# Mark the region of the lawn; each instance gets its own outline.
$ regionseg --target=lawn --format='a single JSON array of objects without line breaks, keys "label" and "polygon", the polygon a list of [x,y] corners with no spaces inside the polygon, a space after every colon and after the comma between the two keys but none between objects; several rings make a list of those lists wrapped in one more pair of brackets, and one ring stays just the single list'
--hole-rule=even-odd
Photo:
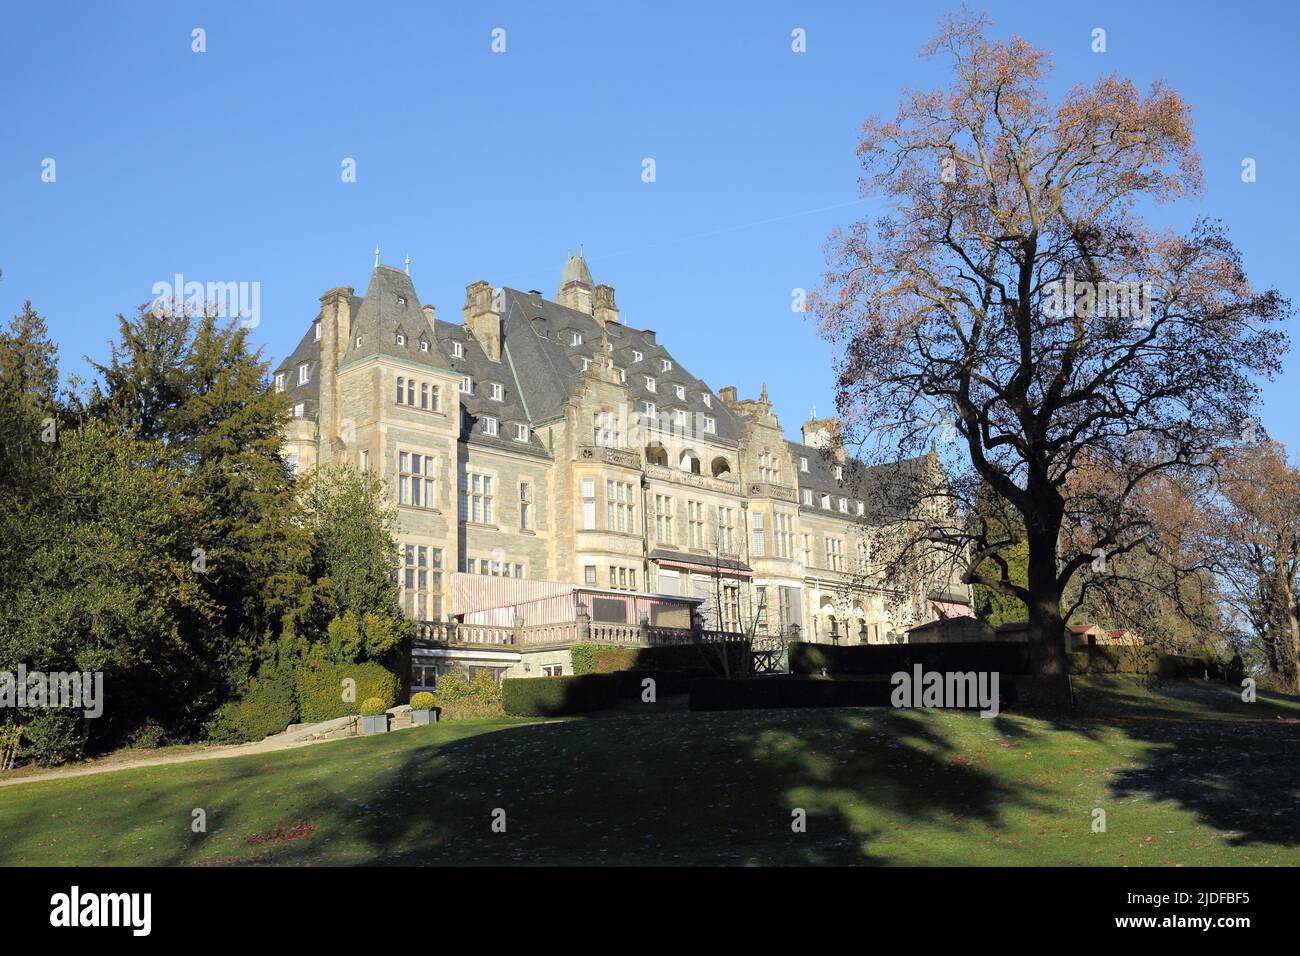
[{"label": "lawn", "polygon": [[[0,788],[0,864],[685,864],[1300,865],[1300,701],[1278,697],[1243,705],[1230,688],[1190,681],[1151,687],[1132,677],[1075,681],[1082,701],[1078,714],[1057,721],[1010,712],[991,720],[964,713],[862,709],[691,713],[675,701],[589,718],[531,722],[507,718],[444,724],[260,755],[132,770]],[[193,810],[205,810],[208,832],[191,832]],[[1106,813],[1106,833],[1092,833],[1094,808]],[[807,832],[792,832],[794,810],[806,811]],[[496,809],[505,810],[505,833],[491,828]]]}]

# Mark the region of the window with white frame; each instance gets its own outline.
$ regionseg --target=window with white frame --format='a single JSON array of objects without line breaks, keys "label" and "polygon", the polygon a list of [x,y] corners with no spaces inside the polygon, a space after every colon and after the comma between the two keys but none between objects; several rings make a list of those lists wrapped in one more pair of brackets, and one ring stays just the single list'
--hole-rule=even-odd
[{"label": "window with white frame", "polygon": [[321,337],[321,322],[316,322],[313,327],[314,329],[314,340],[319,341]]},{"label": "window with white frame", "polygon": [[661,359],[661,370],[665,372],[672,370],[673,364],[671,360],[664,358],[666,359]]},{"label": "window with white frame", "polygon": [[406,542],[403,546],[402,573],[400,579],[400,602],[407,615],[416,620],[439,620],[442,615],[442,584],[443,554],[440,548]]},{"label": "window with white frame", "polygon": [[660,544],[671,545],[673,541],[673,501],[671,496],[661,495],[655,495],[655,515],[656,541]]},{"label": "window with white frame", "polygon": [[398,332],[395,336],[396,345],[401,346],[405,346],[405,337],[403,333]]},{"label": "window with white frame", "polygon": [[472,377],[468,375],[464,375],[460,383],[459,391],[464,394],[473,394],[474,390],[474,385]]},{"label": "window with white frame", "polygon": [[837,481],[843,479],[843,466],[837,463],[834,467],[834,476]]},{"label": "window with white frame", "polygon": [[464,352],[463,343],[455,340],[452,344],[452,354],[454,358],[463,358]]},{"label": "window with white frame", "polygon": [[481,430],[483,434],[490,436],[498,436],[498,419],[494,417],[486,416],[481,419]]},{"label": "window with white frame", "polygon": [[701,398],[705,407],[711,408],[711,404],[712,398],[711,394],[706,392],[701,394]]},{"label": "window with white frame", "polygon": [[571,334],[571,346],[577,346],[583,344],[583,337],[581,333],[577,331],[573,331]]},{"label": "window with white frame", "polygon": [[504,395],[504,390],[502,384],[494,382],[489,385],[489,399],[496,401],[503,401]]},{"label": "window with white frame", "polygon": [[848,499],[844,497],[839,497],[839,508],[840,512],[844,513],[848,513]]},{"label": "window with white frame", "polygon": [[831,496],[828,494],[822,494],[820,497],[820,506],[822,509],[829,510],[831,509]]},{"label": "window with white frame", "polygon": [[274,388],[276,392],[281,392],[285,391],[285,377],[284,373],[276,373],[274,381]]},{"label": "window with white frame", "polygon": [[651,376],[644,376],[644,380],[646,389],[651,392],[656,392],[656,379]]},{"label": "window with white frame", "polygon": [[532,530],[532,519],[533,497],[531,482],[521,480],[519,484],[520,530]]},{"label": "window with white frame", "polygon": [[688,535],[689,547],[695,549],[704,549],[706,545],[706,532],[705,503],[687,500]]},{"label": "window with white frame", "polygon": [[494,480],[493,476],[466,471],[462,479],[461,500],[461,516],[463,520],[485,524],[493,524],[494,504]]},{"label": "window with white frame", "polygon": [[563,676],[563,663],[555,663],[553,664],[544,664],[540,666],[541,677],[556,677]]},{"label": "window with white frame", "polygon": [[751,512],[752,534],[752,552],[755,557],[764,557],[766,552],[765,549],[765,539],[764,516],[762,512]]},{"label": "window with white frame", "polygon": [[655,403],[647,401],[640,401],[640,413],[643,418],[652,419],[656,416],[656,407]]},{"label": "window with white frame", "polygon": [[806,473],[809,469],[809,459],[805,456],[799,456],[799,470]]},{"label": "window with white frame", "polygon": [[628,533],[635,533],[635,507],[634,486],[630,483],[606,479],[607,530]]},{"label": "window with white frame", "polygon": [[591,366],[591,359],[587,357],[583,357],[580,359],[581,363],[581,368],[584,372],[589,370]]},{"label": "window with white frame", "polygon": [[711,416],[702,416],[702,429],[705,434],[716,434],[716,420]]},{"label": "window with white frame", "polygon": [[399,452],[398,501],[401,505],[424,508],[434,508],[436,501],[436,463],[432,456],[415,453]]},{"label": "window with white frame", "polygon": [[642,361],[643,357],[643,353],[638,350],[632,350],[632,362],[635,363]]},{"label": "window with white frame", "polygon": [[310,367],[308,363],[301,363],[298,369],[298,381],[299,385],[308,383],[310,379]]},{"label": "window with white frame", "polygon": [[597,583],[597,567],[589,565],[584,567],[584,584],[591,586],[595,586]]},{"label": "window with white frame", "polygon": [[530,431],[529,426],[518,423],[514,425],[514,440],[520,442],[525,442],[529,441],[530,435]]},{"label": "window with white frame", "polygon": [[806,506],[813,507],[813,491],[806,488],[802,490],[802,503]]},{"label": "window with white frame", "polygon": [[596,530],[596,513],[595,478],[582,478],[582,502],[583,530]]},{"label": "window with white frame", "polygon": [[303,418],[305,413],[305,403],[299,403],[294,406],[293,413],[294,417]]},{"label": "window with white frame", "polygon": [[674,393],[677,399],[681,400],[685,400],[685,387],[681,385],[674,385]]}]

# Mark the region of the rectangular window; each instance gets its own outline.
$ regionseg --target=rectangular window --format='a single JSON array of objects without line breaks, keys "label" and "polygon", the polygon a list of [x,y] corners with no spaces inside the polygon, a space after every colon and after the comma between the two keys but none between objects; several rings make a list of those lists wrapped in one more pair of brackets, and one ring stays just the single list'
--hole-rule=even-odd
[{"label": "rectangular window", "polygon": [[634,486],[630,483],[606,480],[607,530],[628,533],[635,533],[635,523]]},{"label": "rectangular window", "polygon": [[485,524],[493,523],[494,501],[493,476],[467,472],[463,479],[461,502],[461,516],[462,520]]},{"label": "rectangular window", "polygon": [[496,401],[503,401],[503,386],[499,383],[490,383],[490,399]]},{"label": "rectangular window", "polygon": [[275,376],[275,392],[283,392],[285,389],[285,377],[284,373],[277,373]]},{"label": "rectangular window", "polygon": [[840,512],[844,513],[848,513],[848,500],[844,497],[839,497],[839,508]]},{"label": "rectangular window", "polygon": [[643,419],[653,420],[656,415],[656,406],[653,402],[645,401],[640,402],[640,412]]},{"label": "rectangular window", "polygon": [[515,429],[514,440],[520,442],[525,442],[529,441],[530,434],[528,425],[516,424]]},{"label": "rectangular window", "polygon": [[596,523],[595,478],[583,478],[582,483],[583,507],[583,530],[595,530]]},{"label": "rectangular window", "polygon": [[595,586],[597,583],[597,568],[594,566],[584,566],[584,583],[589,586]]},{"label": "rectangular window", "polygon": [[299,366],[299,373],[298,380],[299,384],[306,384],[310,379],[309,365],[304,363]]},{"label": "rectangular window", "polygon": [[672,362],[667,359],[661,359],[661,370],[666,372],[671,370],[673,366]]},{"label": "rectangular window", "polygon": [[674,392],[677,399],[681,400],[685,400],[685,387],[681,385],[674,385]]},{"label": "rectangular window", "polygon": [[556,677],[563,676],[563,666],[560,662],[553,664],[540,665],[541,676],[546,677]]},{"label": "rectangular window", "polygon": [[735,555],[735,510],[730,507],[721,507],[717,509],[718,541],[718,547],[720,552],[725,555]]},{"label": "rectangular window", "polygon": [[470,375],[463,376],[459,387],[459,391],[464,394],[473,394],[473,380]]},{"label": "rectangular window", "polygon": [[321,323],[317,321],[314,325],[314,340],[319,341],[321,337]]},{"label": "rectangular window", "polygon": [[399,452],[399,475],[398,488],[399,504],[415,507],[431,508],[435,506],[435,461],[432,456],[403,452]]},{"label": "rectangular window", "polygon": [[414,620],[440,620],[442,616],[442,549],[408,543],[403,545],[399,600],[405,613]]},{"label": "rectangular window", "polygon": [[774,517],[776,553],[778,557],[788,559],[793,557],[794,542],[793,519],[791,515],[783,513],[775,513]]},{"label": "rectangular window", "polygon": [[656,539],[659,544],[671,545],[673,541],[673,530],[672,526],[673,518],[673,501],[671,496],[655,495],[655,515]]},{"label": "rectangular window", "polygon": [[689,547],[696,549],[704,549],[706,545],[706,532],[705,507],[704,502],[688,501],[688,531]]},{"label": "rectangular window", "polygon": [[656,392],[656,381],[654,377],[648,376],[644,377],[646,389],[651,392]]},{"label": "rectangular window", "polygon": [[705,407],[711,408],[711,400],[712,396],[708,393],[701,393],[701,398]]},{"label": "rectangular window", "polygon": [[305,411],[305,403],[299,403],[295,405],[293,413],[295,417],[304,417]]},{"label": "rectangular window", "polygon": [[498,436],[498,419],[491,417],[484,417],[482,420],[482,431],[485,435],[494,436]]},{"label": "rectangular window", "polygon": [[801,472],[808,472],[809,468],[809,463],[807,457],[801,456],[799,459],[799,468]]},{"label": "rectangular window", "polygon": [[520,482],[519,487],[520,511],[520,530],[530,530],[532,526],[532,491],[530,482]]},{"label": "rectangular window", "polygon": [[813,504],[813,493],[811,489],[805,489],[802,490],[802,503],[807,506],[811,507]]},{"label": "rectangular window", "polygon": [[453,358],[463,358],[463,344],[460,342],[453,342],[452,347]]},{"label": "rectangular window", "polygon": [[703,432],[707,434],[716,434],[716,420],[710,416],[703,416]]},{"label": "rectangular window", "polygon": [[761,512],[753,512],[751,515],[753,535],[753,557],[765,557],[765,542],[764,517]]},{"label": "rectangular window", "polygon": [[828,537],[826,543],[827,568],[834,571],[839,571],[843,570],[842,540]]},{"label": "rectangular window", "polygon": [[632,350],[632,362],[635,363],[640,362],[643,358],[643,353],[638,350]]}]

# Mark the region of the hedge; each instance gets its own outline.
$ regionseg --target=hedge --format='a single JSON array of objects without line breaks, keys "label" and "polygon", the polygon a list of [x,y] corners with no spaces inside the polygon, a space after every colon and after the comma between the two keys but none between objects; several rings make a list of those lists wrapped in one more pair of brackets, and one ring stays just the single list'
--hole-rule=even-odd
[{"label": "hedge", "polygon": [[619,695],[620,678],[613,674],[588,674],[584,675],[534,678],[505,678],[502,683],[502,708],[506,714],[518,716],[555,716],[606,709],[615,705]]},{"label": "hedge", "polygon": [[[709,679],[694,682],[690,689],[689,707],[692,711],[869,706],[892,707],[893,683],[883,678],[841,680],[804,677],[761,677],[736,680]],[[1002,707],[1016,700],[1015,683],[1005,680],[999,680],[999,693]],[[966,708],[976,710],[978,706]]]},{"label": "hedge", "polygon": [[[944,644],[917,644],[841,646],[796,642],[789,647],[790,673],[799,675],[859,675],[889,676],[898,671],[911,671],[917,662],[927,670],[954,671],[987,670],[1007,674],[1031,674],[1030,645],[1023,642],[967,642]],[[1075,649],[1068,654],[1070,673],[1077,675],[1124,673],[1153,674],[1164,677],[1203,677],[1207,669],[1212,677],[1222,680],[1222,669],[1216,663],[1198,658],[1175,656],[1146,646],[1099,645]]]},{"label": "hedge", "polygon": [[[359,703],[373,697],[381,700],[386,708],[394,706],[398,700],[399,682],[396,675],[378,663],[337,664],[321,660],[301,662],[296,670],[296,687],[301,721],[311,723],[359,713]],[[355,692],[350,701],[344,699],[345,679],[355,680]]]},{"label": "hedge", "polygon": [[[647,647],[635,647],[588,644],[574,644],[571,649],[571,659],[575,675],[635,670],[670,671],[716,670],[721,661],[717,645],[702,647],[695,644],[663,645]],[[748,643],[735,640],[727,645],[734,673],[747,673],[749,668]]]},{"label": "hedge", "polygon": [[643,692],[643,681],[648,678],[655,681],[656,698],[686,693],[695,681],[714,678],[713,672],[707,669],[685,670],[650,670],[635,669],[613,672],[619,681],[619,696],[626,698],[640,698]]},{"label": "hedge", "polygon": [[208,737],[219,742],[234,743],[260,740],[283,731],[298,718],[293,675],[285,671],[275,670],[258,679],[254,679],[242,696],[221,706],[215,713],[206,728]]}]

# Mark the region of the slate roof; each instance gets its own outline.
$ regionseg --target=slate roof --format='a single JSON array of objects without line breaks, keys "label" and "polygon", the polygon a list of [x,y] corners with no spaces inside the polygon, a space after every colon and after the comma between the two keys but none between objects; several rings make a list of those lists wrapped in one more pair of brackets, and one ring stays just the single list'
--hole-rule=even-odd
[{"label": "slate roof", "polygon": [[[274,371],[276,375],[284,374],[285,391],[292,405],[304,404],[304,418],[316,419],[319,406],[319,364],[320,348],[315,333],[317,319],[309,328],[295,348]],[[299,384],[299,367],[305,363],[308,367],[309,380],[305,383]]]},{"label": "slate roof", "polygon": [[[802,509],[832,517],[858,519],[856,501],[864,501],[865,508],[860,520],[872,525],[880,525],[906,517],[910,509],[909,481],[921,473],[929,456],[923,455],[900,461],[868,466],[857,458],[848,457],[841,463],[821,448],[790,441],[788,445],[793,459],[799,491],[799,502]],[[849,511],[847,515],[839,510],[839,497],[849,499]],[[813,491],[813,505],[804,504],[804,488]],[[830,509],[821,507],[822,494],[830,495]],[[835,478],[835,464],[842,464],[842,479]],[[807,459],[808,471],[800,469],[800,459]]]},{"label": "slate roof", "polygon": [[[584,359],[592,360],[602,343],[602,333],[608,336],[614,366],[625,371],[631,409],[639,410],[641,401],[654,402],[659,417],[681,408],[689,413],[692,427],[700,414],[713,417],[717,431],[707,437],[723,445],[736,446],[745,431],[743,423],[705,382],[691,374],[648,330],[638,330],[619,323],[602,323],[590,315],[545,299],[539,294],[503,289],[505,314],[505,347],[510,362],[517,375],[532,422],[542,423],[561,417],[563,404],[576,390]],[[655,379],[655,392],[650,392],[645,376]],[[675,389],[678,384],[684,388],[684,398],[678,398]],[[581,343],[573,344],[573,333],[581,335]],[[664,359],[672,364],[667,371],[661,366]],[[640,361],[635,361],[634,351],[642,353]]]},{"label": "slate roof", "polygon": [[[448,368],[447,357],[438,351],[428,320],[423,311],[410,278],[404,271],[380,264],[373,270],[366,294],[352,313],[351,329],[341,364],[346,364],[378,353],[415,363],[442,369]],[[429,344],[426,350],[421,343]]]}]

